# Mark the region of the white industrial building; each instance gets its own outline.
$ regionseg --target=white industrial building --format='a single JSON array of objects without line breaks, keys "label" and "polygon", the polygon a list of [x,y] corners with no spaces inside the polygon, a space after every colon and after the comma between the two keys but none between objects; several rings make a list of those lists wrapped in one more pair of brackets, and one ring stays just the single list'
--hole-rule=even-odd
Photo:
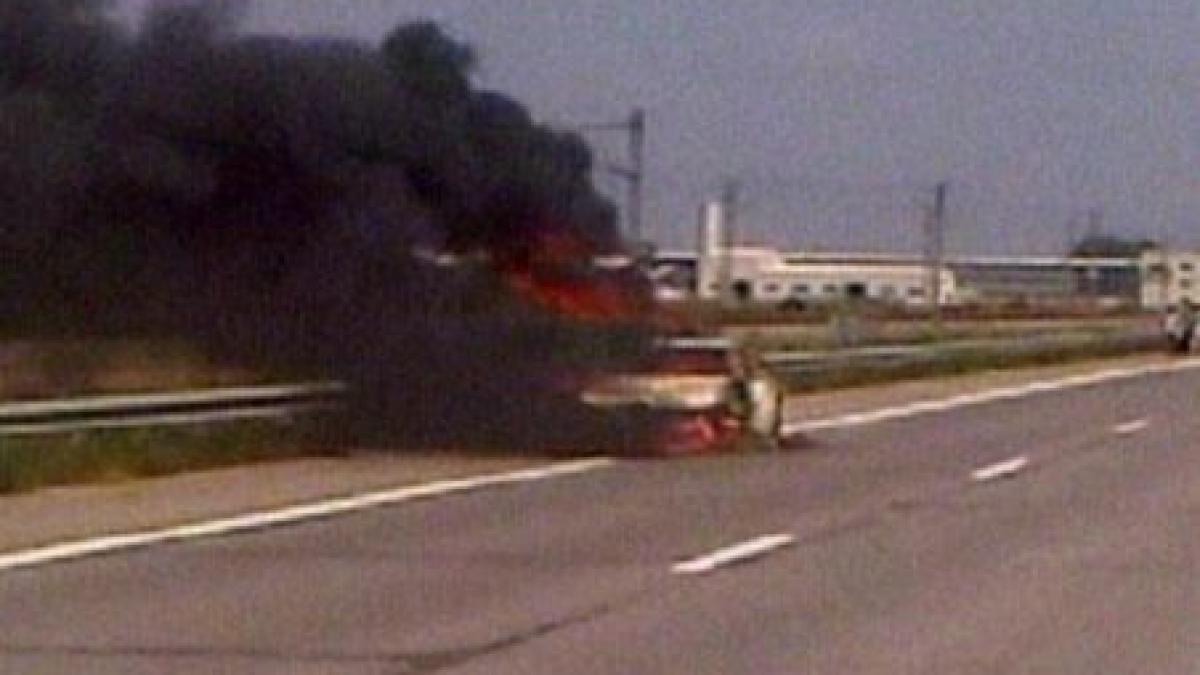
[{"label": "white industrial building", "polygon": [[[833,301],[846,298],[866,298],[901,304],[926,305],[933,296],[932,276],[928,267],[918,264],[885,262],[852,264],[833,262],[814,262],[790,259],[779,251],[765,248],[731,247],[722,255],[700,256],[697,261],[697,294],[703,299],[717,299],[724,293],[741,299],[769,303],[780,303],[787,300],[806,301]],[[939,290],[941,304],[951,304],[956,296],[955,276],[949,269],[942,269]]]},{"label": "white industrial building", "polygon": [[1143,252],[1141,259],[1141,303],[1143,307],[1151,309],[1160,309],[1170,305],[1176,305],[1186,300],[1200,305],[1200,253],[1185,251],[1168,251],[1161,249],[1154,249]]},{"label": "white industrial building", "polygon": [[948,305],[955,296],[955,276],[949,269],[940,270],[940,284],[935,284],[930,268],[918,262],[864,261],[856,264],[816,261],[792,257],[773,249],[730,245],[723,204],[712,202],[704,207],[701,217],[699,252],[696,257],[695,292],[702,299],[732,297],[747,301],[770,303],[781,303],[789,300],[801,302],[827,302],[845,298],[866,298],[911,305],[928,305],[934,293],[934,286],[939,286],[940,302]]},{"label": "white industrial building", "polygon": [[771,248],[732,245],[723,204],[713,201],[702,208],[697,252],[659,252],[654,263],[664,298],[693,296],[710,300],[728,298],[740,301],[775,304],[792,301],[806,304],[836,301],[847,298],[863,298],[912,306],[928,305],[936,292],[940,305],[1021,301],[1033,304],[1096,302],[1111,305],[1162,307],[1156,292],[1173,302],[1200,288],[1200,278],[1191,275],[1200,268],[1200,254],[1172,253],[1168,262],[1131,258],[1081,258],[1037,256],[947,256],[936,279],[929,263],[921,256],[888,254],[785,252]]}]

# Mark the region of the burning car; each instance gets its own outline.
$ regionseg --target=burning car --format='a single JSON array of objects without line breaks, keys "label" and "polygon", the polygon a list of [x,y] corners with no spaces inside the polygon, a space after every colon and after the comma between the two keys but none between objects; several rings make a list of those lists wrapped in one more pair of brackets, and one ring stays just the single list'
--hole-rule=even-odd
[{"label": "burning car", "polygon": [[667,338],[659,341],[649,358],[635,371],[608,375],[594,382],[582,392],[581,398],[587,405],[612,412],[615,421],[640,431],[643,438],[636,439],[647,453],[672,456],[750,448],[775,448],[780,440],[782,391],[753,354],[721,338]]}]

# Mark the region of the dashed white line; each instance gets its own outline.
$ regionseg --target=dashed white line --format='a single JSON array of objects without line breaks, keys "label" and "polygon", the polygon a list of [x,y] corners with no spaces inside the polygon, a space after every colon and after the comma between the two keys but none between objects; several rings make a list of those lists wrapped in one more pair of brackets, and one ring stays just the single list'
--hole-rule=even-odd
[{"label": "dashed white line", "polygon": [[50,545],[28,550],[0,554],[0,572],[37,566],[165,543],[228,535],[293,524],[421,499],[472,491],[490,487],[527,483],[550,478],[584,473],[612,466],[615,460],[600,458],[555,464],[504,473],[450,480],[367,493],[273,510],[263,511],[162,529],[108,536]]},{"label": "dashed white line", "polygon": [[1146,429],[1149,425],[1149,420],[1145,418],[1118,424],[1112,427],[1112,433],[1119,435],[1131,435]]},{"label": "dashed white line", "polygon": [[1054,380],[1037,382],[938,399],[920,401],[903,405],[821,419],[785,424],[781,430],[781,434],[788,436],[815,431],[850,428],[976,405],[1022,398],[1037,394],[1082,387],[1153,374],[1182,371],[1200,368],[1200,359],[1193,358],[1162,364],[1155,364],[1134,368],[1116,368]]},{"label": "dashed white line", "polygon": [[774,534],[760,537],[715,551],[705,555],[675,564],[671,569],[675,574],[684,575],[701,574],[713,571],[719,568],[756,559],[794,543],[796,539],[790,534]]},{"label": "dashed white line", "polygon": [[999,479],[1012,477],[1029,466],[1031,460],[1026,456],[1020,456],[1005,461],[977,469],[971,473],[971,479],[977,482],[985,482]]}]

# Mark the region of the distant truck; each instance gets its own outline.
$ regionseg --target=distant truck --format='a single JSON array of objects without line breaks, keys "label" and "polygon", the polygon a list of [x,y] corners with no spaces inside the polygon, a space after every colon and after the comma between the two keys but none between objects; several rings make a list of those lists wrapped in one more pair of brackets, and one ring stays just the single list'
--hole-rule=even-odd
[{"label": "distant truck", "polygon": [[1197,319],[1196,307],[1189,300],[1184,299],[1180,304],[1168,306],[1164,317],[1164,332],[1167,338],[1169,348],[1171,352],[1181,354],[1189,353],[1192,349],[1196,337]]}]

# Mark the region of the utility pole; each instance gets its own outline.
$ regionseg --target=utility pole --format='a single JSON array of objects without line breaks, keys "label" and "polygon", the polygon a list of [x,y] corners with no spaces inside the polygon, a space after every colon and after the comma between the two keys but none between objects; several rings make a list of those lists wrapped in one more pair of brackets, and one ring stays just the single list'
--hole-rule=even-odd
[{"label": "utility pole", "polygon": [[1072,214],[1065,222],[1065,236],[1064,257],[1068,258],[1073,257],[1075,251],[1080,241],[1077,233],[1078,229],[1078,218],[1077,214]]},{"label": "utility pole", "polygon": [[645,111],[641,108],[634,108],[629,121],[629,153],[630,165],[629,169],[628,222],[630,236],[636,245],[643,244],[643,225],[642,221],[643,209],[645,133]]},{"label": "utility pole", "polygon": [[1103,210],[1097,207],[1088,210],[1087,225],[1087,238],[1094,240],[1100,237],[1103,231]]},{"label": "utility pole", "polygon": [[[1078,290],[1086,298],[1094,298],[1101,290],[1098,269],[1093,265],[1084,265],[1080,272],[1081,283]],[[1086,239],[1096,246],[1102,245],[1103,231],[1103,210],[1098,207],[1092,207],[1087,214],[1087,232]],[[1097,249],[1097,253],[1101,254],[1104,249]]]},{"label": "utility pole", "polygon": [[606,164],[604,168],[626,181],[627,195],[625,215],[627,236],[640,255],[644,252],[643,213],[645,170],[646,115],[644,109],[637,106],[626,120],[582,125],[576,127],[580,132],[595,131],[614,131],[626,133],[628,137],[627,164]]},{"label": "utility pole", "polygon": [[945,223],[945,211],[949,183],[943,180],[935,186],[933,206],[927,211],[926,225],[927,251],[927,262],[930,278],[929,283],[931,294],[931,330],[935,336],[940,336],[942,329],[942,309],[941,305],[942,287],[942,272],[944,267]]},{"label": "utility pole", "polygon": [[1169,264],[1170,260],[1170,250],[1169,237],[1165,234],[1162,238],[1162,242],[1160,250],[1161,269],[1160,284],[1160,295],[1162,310],[1170,305],[1170,297],[1171,277],[1172,271]]},{"label": "utility pole", "polygon": [[738,214],[742,187],[740,181],[730,178],[723,183],[721,200],[725,211],[725,221],[727,246],[732,243],[732,233],[738,224]]}]

